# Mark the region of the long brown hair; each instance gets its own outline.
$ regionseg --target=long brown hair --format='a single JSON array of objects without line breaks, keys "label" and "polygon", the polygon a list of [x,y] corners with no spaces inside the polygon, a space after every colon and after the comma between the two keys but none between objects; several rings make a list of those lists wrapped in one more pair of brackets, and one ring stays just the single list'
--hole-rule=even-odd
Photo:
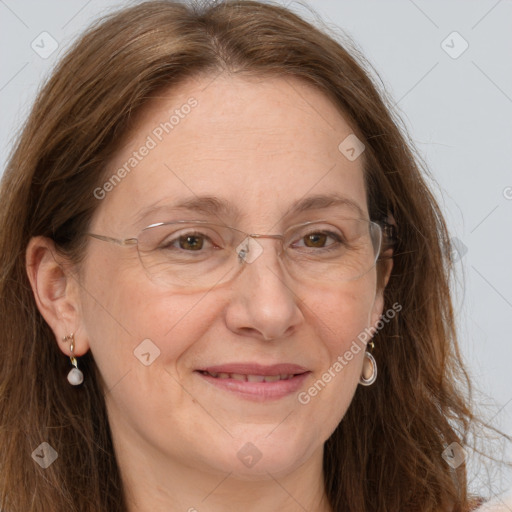
[{"label": "long brown hair", "polygon": [[[0,508],[8,512],[64,511],[69,512],[125,512],[126,504],[109,430],[101,378],[90,352],[81,358],[81,366],[88,377],[79,389],[65,383],[69,362],[57,346],[54,335],[38,311],[26,274],[24,253],[31,237],[41,235],[53,239],[61,250],[79,264],[86,247],[84,234],[99,202],[92,193],[104,180],[104,168],[130,127],[135,116],[159,89],[171,87],[194,75],[227,72],[290,77],[306,81],[324,92],[352,125],[365,145],[365,175],[371,218],[379,220],[391,215],[397,224],[393,271],[385,292],[385,311],[397,302],[403,309],[376,334],[374,355],[379,367],[378,382],[371,387],[358,389],[349,410],[325,446],[324,465],[326,494],[334,511],[439,511],[447,502],[454,512],[468,507],[465,464],[454,470],[442,458],[443,449],[454,441],[464,446],[474,418],[469,406],[469,384],[457,347],[449,286],[451,253],[447,230],[439,208],[424,179],[424,170],[399,121],[380,94],[362,57],[283,7],[241,0],[196,7],[165,1],[152,1],[124,9],[93,25],[68,51],[40,93],[14,149],[2,180],[0,195],[0,453]],[[44,471],[31,458],[32,451],[46,441],[58,452],[58,459]]]}]

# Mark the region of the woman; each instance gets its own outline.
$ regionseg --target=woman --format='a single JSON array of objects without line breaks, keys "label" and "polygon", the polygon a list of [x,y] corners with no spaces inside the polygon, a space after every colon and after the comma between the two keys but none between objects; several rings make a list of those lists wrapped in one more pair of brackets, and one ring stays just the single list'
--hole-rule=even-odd
[{"label": "woman", "polygon": [[1,333],[1,509],[8,511],[223,511],[243,508],[248,511],[466,511],[476,506],[466,490],[465,446],[474,421],[466,391],[467,378],[459,357],[449,291],[450,248],[445,223],[404,135],[361,64],[339,44],[284,8],[247,1],[223,2],[202,9],[158,0],[124,9],[91,28],[66,55],[39,96],[3,177],[0,205]]}]

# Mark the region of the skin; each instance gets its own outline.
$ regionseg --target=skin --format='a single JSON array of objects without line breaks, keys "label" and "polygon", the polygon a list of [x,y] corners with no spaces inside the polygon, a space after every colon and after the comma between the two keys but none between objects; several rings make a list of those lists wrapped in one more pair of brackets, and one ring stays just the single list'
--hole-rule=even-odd
[{"label": "skin", "polygon": [[[69,356],[69,344],[61,342],[64,335],[75,332],[77,357],[91,349],[105,383],[107,408],[119,465],[127,491],[130,511],[290,511],[300,509],[330,512],[323,490],[322,460],[324,444],[343,417],[355,392],[363,368],[363,349],[306,406],[298,402],[296,392],[279,400],[256,402],[216,388],[193,371],[201,366],[246,361],[264,364],[296,363],[312,371],[301,389],[310,387],[349,347],[358,334],[376,323],[383,312],[382,290],[377,289],[376,268],[355,281],[318,286],[295,281],[286,272],[277,255],[275,240],[259,240],[264,252],[230,282],[206,291],[172,291],[148,278],[135,249],[90,239],[83,264],[78,270],[57,251],[50,240],[36,236],[27,248],[27,267],[38,307],[53,330],[62,352]],[[289,225],[329,215],[329,209],[313,210],[291,218],[285,212],[296,199],[336,191],[356,202],[368,217],[363,171],[363,156],[351,162],[340,153],[338,146],[353,130],[323,93],[294,79],[242,77],[224,74],[191,79],[154,100],[137,119],[133,131],[108,165],[106,176],[110,177],[172,112],[193,96],[199,103],[99,204],[89,231],[118,238],[134,237],[148,224],[169,220],[169,210],[159,210],[137,222],[139,211],[152,205],[169,205],[185,197],[205,194],[223,198],[241,211],[239,218],[222,214],[222,221],[251,233],[280,233]],[[142,340],[150,338],[161,354],[147,367],[132,353]],[[251,468],[243,464],[236,453],[250,441],[262,456]],[[177,217],[219,220],[204,214],[181,212]]]}]

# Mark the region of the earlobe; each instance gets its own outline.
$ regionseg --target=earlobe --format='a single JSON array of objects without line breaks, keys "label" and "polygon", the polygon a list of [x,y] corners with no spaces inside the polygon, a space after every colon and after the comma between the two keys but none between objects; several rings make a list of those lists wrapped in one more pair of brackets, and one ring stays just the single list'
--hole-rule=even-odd
[{"label": "earlobe", "polygon": [[[63,257],[59,255],[54,243],[51,239],[41,236],[31,238],[26,251],[26,269],[37,307],[45,320],[52,330],[64,354],[69,355],[69,347],[62,341],[65,336],[72,332],[76,332],[80,323],[79,302],[76,279],[71,276],[70,265],[67,265]],[[75,355],[83,355],[88,349],[87,342],[83,339],[76,342]]]}]

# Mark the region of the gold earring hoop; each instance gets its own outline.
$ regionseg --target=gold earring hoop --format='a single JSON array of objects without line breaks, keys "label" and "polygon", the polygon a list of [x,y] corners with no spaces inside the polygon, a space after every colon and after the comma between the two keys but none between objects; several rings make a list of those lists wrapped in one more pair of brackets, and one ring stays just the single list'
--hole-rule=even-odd
[{"label": "gold earring hoop", "polygon": [[[364,355],[363,368],[362,373],[359,380],[359,383],[364,386],[368,386],[372,385],[375,381],[377,377],[377,365],[376,361],[371,352],[367,350]],[[373,341],[369,343],[372,351],[374,347]]]},{"label": "gold earring hoop", "polygon": [[84,377],[83,373],[78,367],[77,360],[74,354],[74,345],[75,347],[74,333],[65,336],[63,339],[64,342],[70,342],[70,360],[73,367],[69,372],[67,376],[67,380],[72,386],[77,386],[83,383]]}]

